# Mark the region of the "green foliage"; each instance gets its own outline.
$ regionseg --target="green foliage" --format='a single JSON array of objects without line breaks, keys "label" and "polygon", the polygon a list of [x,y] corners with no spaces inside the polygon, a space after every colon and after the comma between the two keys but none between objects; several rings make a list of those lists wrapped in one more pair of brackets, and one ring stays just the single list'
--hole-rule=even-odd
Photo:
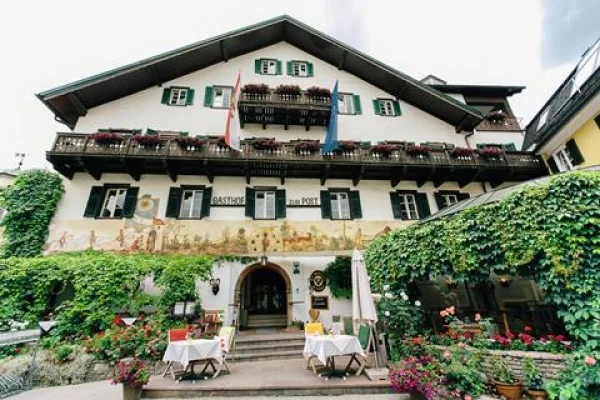
[{"label": "green foliage", "polygon": [[458,395],[457,398],[463,398],[467,395],[473,398],[477,398],[485,393],[486,383],[486,376],[482,373],[481,354],[454,347],[450,352],[450,356],[449,360],[442,360],[443,369],[445,378],[444,385],[449,393]]},{"label": "green foliage", "polygon": [[543,390],[544,384],[543,380],[539,371],[533,359],[529,357],[525,357],[523,364],[523,370],[525,379],[525,383],[529,389],[538,390]]},{"label": "green foliage", "polygon": [[600,349],[600,174],[593,171],[577,171],[559,175],[543,183],[527,185],[513,192],[509,197],[493,204],[472,208],[453,216],[395,231],[372,242],[365,253],[366,263],[370,271],[371,281],[376,291],[388,283],[405,287],[413,282],[438,275],[448,275],[459,281],[488,279],[490,272],[534,277],[545,292],[545,300],[556,305],[571,337],[593,349]]},{"label": "green foliage", "polygon": [[48,227],[64,191],[61,179],[58,174],[42,170],[30,170],[19,174],[12,184],[0,190],[0,207],[6,209],[7,213],[0,222],[0,226],[4,228],[4,243],[2,249],[3,257],[17,256],[22,257],[30,257],[39,255],[44,247],[48,234]]},{"label": "green foliage", "polygon": [[74,351],[74,347],[70,345],[66,344],[62,344],[53,348],[53,351],[54,355],[59,362],[64,362],[69,361],[73,358],[72,357]]},{"label": "green foliage", "polygon": [[491,363],[492,367],[492,371],[493,379],[498,382],[506,384],[512,384],[518,382],[518,380],[512,371],[508,366],[504,358],[497,355],[492,357]]},{"label": "green foliage", "polygon": [[566,367],[561,370],[556,380],[551,381],[546,384],[546,389],[551,400],[596,400],[600,398],[600,360],[600,353],[587,354],[582,352],[574,355]]},{"label": "green foliage", "polygon": [[347,256],[336,256],[334,261],[328,263],[324,271],[323,272],[327,278],[332,297],[337,298],[350,298],[352,294],[351,260],[351,257]]},{"label": "green foliage", "polygon": [[[425,313],[419,303],[415,304],[410,301],[408,297],[404,292],[400,292],[397,296],[389,292],[385,292],[380,301],[376,303],[378,317],[388,335],[388,340],[394,349],[403,349],[402,344],[406,338],[418,336],[424,332]],[[398,353],[392,356],[397,357]]]},{"label": "green foliage", "polygon": [[199,257],[179,256],[173,255],[164,259],[168,261],[156,279],[156,284],[164,291],[159,302],[165,311],[169,311],[174,306],[177,301],[183,301],[198,300],[196,285],[196,280],[208,280],[212,269],[213,259],[208,257]]}]

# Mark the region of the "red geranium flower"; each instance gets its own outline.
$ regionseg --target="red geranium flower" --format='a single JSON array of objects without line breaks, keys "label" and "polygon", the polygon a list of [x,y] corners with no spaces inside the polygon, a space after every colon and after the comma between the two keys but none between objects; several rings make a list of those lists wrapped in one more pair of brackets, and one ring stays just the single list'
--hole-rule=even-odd
[{"label": "red geranium flower", "polygon": [[524,329],[525,332],[529,332],[533,331],[533,328],[529,326],[525,326]]}]

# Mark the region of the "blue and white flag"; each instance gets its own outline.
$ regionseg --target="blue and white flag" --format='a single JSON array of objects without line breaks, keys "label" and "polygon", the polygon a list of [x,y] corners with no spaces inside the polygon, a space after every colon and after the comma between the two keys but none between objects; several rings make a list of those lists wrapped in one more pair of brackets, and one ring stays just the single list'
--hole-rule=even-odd
[{"label": "blue and white flag", "polygon": [[336,81],[331,98],[331,113],[329,122],[324,143],[321,152],[323,154],[331,152],[338,147],[338,83],[337,79]]}]

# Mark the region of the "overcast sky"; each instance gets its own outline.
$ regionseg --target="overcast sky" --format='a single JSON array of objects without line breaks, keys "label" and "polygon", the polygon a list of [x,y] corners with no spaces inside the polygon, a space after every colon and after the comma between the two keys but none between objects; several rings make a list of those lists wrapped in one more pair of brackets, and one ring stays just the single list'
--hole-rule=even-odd
[{"label": "overcast sky", "polygon": [[600,0],[567,0],[439,1],[417,0],[408,1],[306,0],[211,1],[112,1],[91,2],[63,0],[41,1],[20,0],[4,6],[0,17],[1,73],[6,92],[0,99],[4,141],[0,147],[0,168],[13,168],[18,164],[14,152],[26,152],[24,168],[47,167],[44,152],[51,147],[56,132],[69,129],[53,121],[53,114],[33,95],[54,87],[282,14],[287,14],[368,54],[419,80],[430,73],[455,84],[499,84],[528,86],[525,92],[510,99],[515,112],[526,124],[573,67],[581,55],[600,35]]}]

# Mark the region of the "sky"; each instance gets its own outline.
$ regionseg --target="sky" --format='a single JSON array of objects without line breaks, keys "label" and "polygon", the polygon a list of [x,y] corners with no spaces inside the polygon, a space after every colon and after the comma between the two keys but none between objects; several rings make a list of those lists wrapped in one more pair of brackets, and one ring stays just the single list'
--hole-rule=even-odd
[{"label": "sky", "polygon": [[4,127],[4,141],[0,147],[0,169],[14,169],[18,162],[15,153],[26,153],[23,168],[52,168],[45,160],[45,151],[51,148],[56,132],[68,131],[67,127],[54,121],[54,116],[34,95],[39,92],[126,64],[283,14],[287,14],[417,79],[433,74],[453,84],[527,85],[524,92],[510,99],[514,112],[525,126],[576,64],[582,54],[600,35],[600,0],[508,0],[498,1],[476,0],[381,0],[377,2],[362,0],[318,0],[203,1],[105,0],[101,2],[62,0],[42,1],[22,0],[5,5],[0,16],[1,74],[6,93],[0,99],[0,114]]}]

